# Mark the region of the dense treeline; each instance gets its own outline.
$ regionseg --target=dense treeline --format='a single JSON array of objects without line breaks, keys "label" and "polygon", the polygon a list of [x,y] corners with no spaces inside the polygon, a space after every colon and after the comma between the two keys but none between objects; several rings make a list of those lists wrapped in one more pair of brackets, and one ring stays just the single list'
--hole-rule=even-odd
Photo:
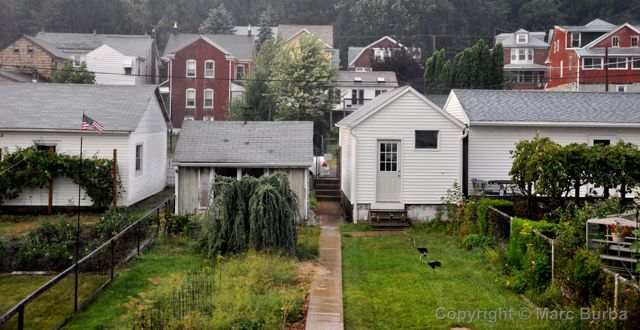
[{"label": "dense treeline", "polygon": [[546,30],[558,24],[583,24],[597,17],[616,23],[625,22],[637,22],[640,17],[640,0],[614,1],[604,0],[430,0],[189,0],[0,0],[0,43],[4,44],[21,33],[34,33],[43,29],[59,32],[90,32],[94,29],[102,33],[150,33],[154,28],[158,33],[161,46],[174,21],[179,22],[180,31],[195,32],[205,19],[210,9],[218,7],[222,3],[231,12],[235,25],[258,25],[260,14],[271,7],[280,18],[279,23],[303,24],[335,24],[335,46],[341,48],[346,57],[346,48],[351,45],[365,45],[383,35],[394,35],[406,44],[421,46],[424,50],[423,55],[429,55],[435,49],[446,48],[449,58],[484,37],[490,43],[495,28],[511,31],[522,27],[531,30]]}]

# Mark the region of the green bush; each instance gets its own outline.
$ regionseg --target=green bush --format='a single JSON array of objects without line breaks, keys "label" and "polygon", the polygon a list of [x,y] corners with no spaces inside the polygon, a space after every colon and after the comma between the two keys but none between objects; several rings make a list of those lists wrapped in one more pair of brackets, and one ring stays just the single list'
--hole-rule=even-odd
[{"label": "green bush", "polygon": [[99,240],[103,242],[108,240],[120,232],[136,220],[135,216],[133,216],[127,212],[117,211],[108,210],[101,218],[98,222],[96,226],[96,230],[97,234]]},{"label": "green bush", "polygon": [[491,246],[493,242],[492,241],[490,237],[484,236],[477,234],[469,234],[463,239],[462,244],[463,247],[469,250],[476,248]]},{"label": "green bush", "polygon": [[18,245],[15,255],[17,266],[23,269],[39,269],[43,268],[52,269],[61,269],[71,265],[73,258],[71,253],[76,241],[76,227],[72,224],[65,221],[62,221],[56,224],[44,222],[35,230],[28,234]]},{"label": "green bush", "polygon": [[477,202],[476,225],[476,232],[480,234],[485,235],[489,234],[488,229],[488,208],[492,206],[504,212],[510,213],[513,209],[513,202],[508,200],[482,198]]},{"label": "green bush", "polygon": [[575,301],[580,304],[588,304],[591,299],[600,295],[605,278],[605,274],[602,271],[603,264],[598,256],[587,251],[579,249],[575,254],[568,266],[571,270],[570,275],[570,281],[577,296]]},{"label": "green bush", "polygon": [[532,237],[534,236],[533,230],[537,230],[539,232],[555,232],[557,225],[543,221],[535,221],[519,218],[513,218],[511,222],[511,228],[510,239],[507,254],[507,259],[510,265],[518,269],[523,269],[525,266],[525,254],[527,251],[527,244],[531,244],[533,241]]},{"label": "green bush", "polygon": [[309,197],[310,201],[310,206],[311,210],[315,211],[317,208],[317,195],[315,190],[312,190]]},{"label": "green bush", "polygon": [[186,231],[189,227],[192,222],[193,215],[189,214],[177,215],[179,214],[172,214],[166,219],[165,228],[165,232],[170,235],[182,233]]},{"label": "green bush", "polygon": [[546,307],[555,309],[560,307],[564,305],[564,299],[561,291],[559,286],[556,281],[556,283],[552,283],[547,287],[545,291],[539,294],[534,294],[530,296],[534,301],[535,304],[542,307]]}]

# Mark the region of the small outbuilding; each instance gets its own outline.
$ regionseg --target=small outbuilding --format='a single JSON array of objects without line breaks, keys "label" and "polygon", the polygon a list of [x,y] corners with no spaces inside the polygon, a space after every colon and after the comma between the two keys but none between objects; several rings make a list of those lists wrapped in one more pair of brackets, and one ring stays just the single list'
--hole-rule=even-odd
[{"label": "small outbuilding", "polygon": [[387,213],[396,212],[403,213],[410,219],[425,220],[434,216],[441,199],[456,182],[462,182],[462,145],[466,127],[450,114],[443,110],[413,88],[407,86],[395,89],[382,94],[352,114],[336,124],[340,131],[339,143],[341,148],[341,188],[343,205],[354,221],[369,219],[373,214],[381,212]]},{"label": "small outbuilding", "polygon": [[201,212],[209,207],[211,195],[211,186],[217,176],[226,176],[240,179],[243,175],[260,176],[283,172],[287,174],[290,186],[299,199],[301,214],[306,215],[309,202],[309,169],[313,163],[313,122],[289,122],[285,121],[269,122],[249,122],[227,121],[223,122],[199,121],[184,121],[173,159],[176,173],[176,212],[181,214]]}]

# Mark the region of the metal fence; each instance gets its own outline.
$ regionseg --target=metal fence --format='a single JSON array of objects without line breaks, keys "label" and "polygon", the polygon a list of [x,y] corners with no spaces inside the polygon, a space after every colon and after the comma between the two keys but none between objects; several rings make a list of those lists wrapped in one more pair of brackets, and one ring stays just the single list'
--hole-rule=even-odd
[{"label": "metal fence", "polygon": [[488,206],[487,217],[489,234],[497,241],[504,242],[508,242],[509,240],[511,228],[511,216],[492,206]]},{"label": "metal fence", "polygon": [[60,328],[77,312],[82,310],[97,297],[102,290],[111,283],[116,275],[123,270],[119,265],[125,264],[152,243],[159,236],[161,214],[166,216],[174,211],[175,196],[171,196],[96,249],[88,253],[76,263],[57,275],[21,301],[0,317],[0,329]]}]

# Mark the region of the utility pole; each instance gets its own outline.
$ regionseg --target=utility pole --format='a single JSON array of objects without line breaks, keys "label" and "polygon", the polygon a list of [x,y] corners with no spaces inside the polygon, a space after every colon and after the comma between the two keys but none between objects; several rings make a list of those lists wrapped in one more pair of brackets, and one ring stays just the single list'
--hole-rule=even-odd
[{"label": "utility pole", "polygon": [[608,68],[609,64],[608,63],[608,51],[609,47],[607,45],[605,48],[604,64],[605,74],[605,91],[608,92],[609,90],[609,85]]}]

